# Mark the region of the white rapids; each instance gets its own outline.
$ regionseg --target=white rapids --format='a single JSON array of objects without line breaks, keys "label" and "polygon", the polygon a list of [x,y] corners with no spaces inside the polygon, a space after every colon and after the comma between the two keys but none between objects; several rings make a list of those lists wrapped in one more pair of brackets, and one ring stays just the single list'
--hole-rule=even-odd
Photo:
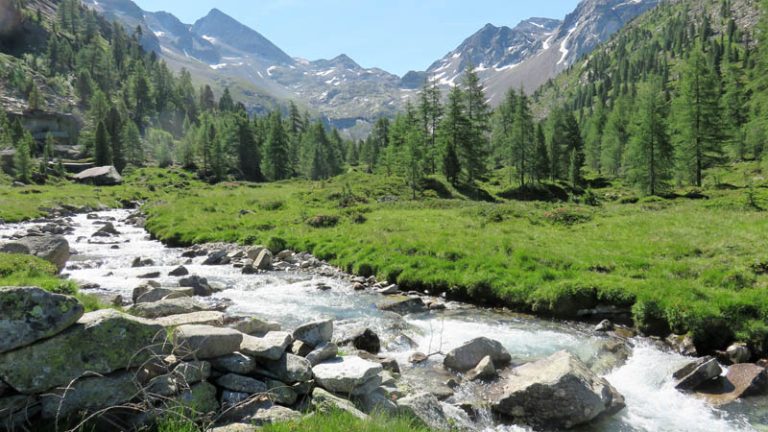
[{"label": "white rapids", "polygon": [[[445,375],[435,372],[435,367],[443,360],[439,353],[420,366],[410,366],[406,359],[414,351],[432,353],[445,352],[475,337],[484,336],[498,340],[511,352],[515,365],[535,360],[566,349],[589,364],[600,360],[601,338],[592,334],[588,325],[548,321],[510,313],[480,309],[465,304],[449,303],[447,310],[407,316],[403,318],[379,311],[375,306],[383,297],[367,292],[355,293],[347,280],[297,272],[271,272],[247,276],[231,266],[202,266],[200,257],[185,265],[191,273],[205,278],[224,289],[213,297],[230,299],[233,303],[227,312],[246,315],[256,315],[281,324],[287,329],[317,318],[335,318],[338,331],[364,325],[379,333],[386,354],[395,357],[403,370],[403,379],[413,386],[425,387],[445,381]],[[684,357],[664,351],[647,341],[636,339],[629,360],[603,375],[626,397],[627,407],[614,417],[582,429],[590,432],[675,431],[729,432],[768,431],[768,403],[764,397],[735,403],[724,409],[715,409],[698,398],[675,391],[671,377],[672,371],[687,361]],[[144,230],[122,222],[130,213],[124,210],[99,212],[97,220],[81,215],[73,216],[74,232],[66,236],[74,253],[64,274],[80,283],[98,284],[99,290],[122,294],[129,299],[132,289],[144,281],[137,276],[160,271],[159,282],[171,286],[177,283],[177,278],[166,276],[170,270],[187,261],[180,249],[169,248],[151,239]],[[120,235],[113,244],[89,244],[92,234],[101,227],[96,221],[112,220]],[[475,427],[484,431],[523,431],[528,429],[495,424],[489,413],[481,413]],[[450,402],[459,402],[482,392],[482,386],[470,384],[459,388]],[[33,225],[34,223],[0,225],[0,240]],[[155,266],[132,268],[131,264],[136,257],[153,260]],[[332,287],[327,292],[315,288],[319,282]],[[411,346],[403,342],[401,334],[411,339]]]}]

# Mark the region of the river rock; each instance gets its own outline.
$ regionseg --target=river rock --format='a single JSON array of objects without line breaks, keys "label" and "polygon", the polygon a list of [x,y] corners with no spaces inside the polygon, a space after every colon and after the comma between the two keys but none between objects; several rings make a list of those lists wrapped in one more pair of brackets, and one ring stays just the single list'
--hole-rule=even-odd
[{"label": "river rock", "polygon": [[355,348],[374,354],[378,354],[381,349],[381,343],[378,335],[369,328],[361,328],[353,332],[341,341],[339,343],[343,345],[346,344],[352,344]]},{"label": "river rock", "polygon": [[293,387],[286,384],[281,381],[271,379],[266,381],[266,383],[268,390],[268,394],[271,400],[275,403],[287,406],[291,406],[295,404],[298,398],[297,392]]},{"label": "river rock", "polygon": [[515,368],[498,386],[492,388],[489,395],[492,409],[496,412],[512,419],[517,422],[546,429],[567,429],[590,422],[604,415],[612,415],[624,408],[624,399],[607,381],[591,372],[579,359],[564,351],[560,351],[547,358]]},{"label": "river rock", "polygon": [[466,373],[465,378],[470,381],[491,379],[497,376],[497,372],[492,359],[491,356],[485,356],[476,367]]},{"label": "river rock", "polygon": [[261,337],[272,331],[281,331],[281,326],[277,323],[268,322],[259,318],[252,317],[239,320],[233,324],[232,327],[248,335]]},{"label": "river rock", "polygon": [[233,353],[239,350],[243,337],[242,333],[232,329],[201,325],[184,325],[175,329],[172,337],[174,344],[174,353],[180,358],[212,359]]},{"label": "river rock", "polygon": [[311,380],[313,375],[312,368],[309,362],[305,358],[299,357],[289,353],[285,353],[279,360],[268,362],[263,365],[267,373],[273,378],[283,382],[292,384],[299,382],[303,382]]},{"label": "river rock", "polygon": [[326,343],[322,343],[306,356],[306,358],[310,363],[313,367],[327,360],[335,357],[338,353],[338,349],[337,345],[333,343],[328,342]]},{"label": "river rock", "polygon": [[704,383],[720,376],[722,370],[717,360],[710,356],[706,356],[696,360],[687,364],[672,375],[678,381],[675,387],[679,390],[685,390],[689,391],[695,389]]},{"label": "river rock", "polygon": [[132,297],[134,304],[141,303],[150,303],[168,299],[174,299],[193,296],[193,288],[155,288],[145,285],[141,285],[133,290]]},{"label": "river rock", "polygon": [[237,352],[209,360],[214,368],[222,371],[235,373],[243,375],[246,375],[254,371],[256,367],[256,361],[251,357],[241,353]]},{"label": "river rock", "polygon": [[390,295],[399,294],[400,292],[399,286],[395,284],[392,284],[385,287],[378,289],[376,292],[383,295]]},{"label": "river rock", "polygon": [[207,258],[203,261],[202,265],[224,265],[229,263],[230,261],[227,250],[223,249],[220,249],[209,254]]},{"label": "river rock", "polygon": [[134,317],[112,310],[101,310],[84,314],[76,324],[55,337],[12,351],[0,355],[0,377],[17,391],[27,394],[38,393],[61,385],[65,385],[87,372],[104,374],[142,364],[151,358],[156,352],[165,332],[162,326],[154,322]]},{"label": "river rock", "polygon": [[380,375],[383,370],[382,365],[368,361],[356,356],[346,356],[327,361],[314,366],[312,369],[317,385],[329,391],[340,394],[361,395],[373,390],[381,384],[381,379]]},{"label": "river rock", "polygon": [[253,425],[248,423],[232,423],[227,425],[210,428],[208,432],[255,432],[260,429]]},{"label": "river rock", "polygon": [[216,412],[219,408],[219,403],[216,398],[217,390],[215,386],[205,381],[194,385],[188,390],[182,393],[174,399],[185,406],[189,407],[193,412],[189,414],[204,414]]},{"label": "river rock", "polygon": [[268,270],[272,268],[272,254],[268,249],[264,248],[259,253],[253,260],[253,267],[259,270]]},{"label": "river rock", "polygon": [[256,379],[232,373],[229,373],[222,376],[216,380],[216,384],[220,387],[233,391],[251,394],[264,393],[267,391],[267,387],[265,383]]},{"label": "river rock", "polygon": [[282,423],[300,419],[302,414],[298,412],[282,406],[274,405],[266,409],[258,410],[254,415],[250,417],[250,421],[257,426],[263,426],[278,423]]},{"label": "river rock", "polygon": [[737,343],[729,346],[726,350],[726,355],[729,361],[733,364],[747,363],[751,358],[751,351],[747,345],[742,343]]},{"label": "river rock", "polygon": [[445,413],[441,404],[435,396],[429,393],[419,393],[398,400],[399,411],[404,415],[410,416],[419,420],[429,427],[432,431],[451,431],[452,427]]},{"label": "river rock", "polygon": [[120,235],[120,234],[111,222],[105,222],[103,226],[92,235],[92,237],[112,237]]},{"label": "river rock", "polygon": [[106,376],[87,377],[78,380],[64,388],[47,392],[41,397],[43,418],[51,419],[56,418],[65,418],[79,411],[92,411],[123,404],[138,396],[141,391],[141,386],[133,372],[125,371]]},{"label": "river rock", "polygon": [[377,305],[378,309],[385,311],[393,312],[402,315],[406,315],[415,313],[419,313],[427,311],[427,308],[422,299],[419,297],[394,296]]},{"label": "river rock", "polygon": [[472,340],[459,347],[452,350],[445,356],[444,364],[447,368],[462,372],[470,370],[476,367],[486,356],[490,357],[495,367],[503,367],[511,361],[511,357],[508,351],[502,346],[500,342],[483,337]]},{"label": "river rock", "polygon": [[61,236],[33,236],[0,245],[0,252],[7,253],[12,253],[33,255],[50,262],[56,266],[60,273],[65,267],[70,257],[70,249],[69,244],[65,238]]},{"label": "river rock", "polygon": [[84,308],[75,298],[58,294],[54,294],[37,287],[0,287],[0,343],[0,353],[8,351],[31,344],[39,340],[58,334],[75,323],[84,314]]},{"label": "river rock", "polygon": [[96,186],[112,186],[121,184],[123,180],[116,168],[113,166],[102,166],[100,167],[95,167],[87,169],[77,174],[73,177],[77,182],[95,185]]},{"label": "river rock", "polygon": [[614,329],[614,324],[610,321],[611,320],[605,319],[596,325],[594,330],[597,332],[603,333],[611,331]]},{"label": "river rock", "polygon": [[378,413],[385,413],[391,415],[396,415],[398,412],[398,405],[390,399],[389,395],[383,388],[379,387],[373,391],[355,398],[355,405],[367,414]]},{"label": "river rock", "polygon": [[219,327],[223,326],[225,314],[223,312],[215,311],[202,311],[198,312],[195,312],[183,314],[171,315],[157,318],[155,321],[165,327],[177,327],[183,325],[197,324],[215,326]]},{"label": "river rock", "polygon": [[201,296],[205,297],[210,296],[213,292],[213,288],[209,284],[206,278],[204,278],[194,275],[188,277],[180,279],[179,284],[180,287],[189,287],[193,288],[195,296]]},{"label": "river rock", "polygon": [[692,338],[690,335],[679,335],[673,334],[667,337],[665,341],[672,349],[680,354],[685,356],[694,357],[698,355],[698,353]]},{"label": "river rock", "polygon": [[313,390],[311,404],[314,410],[321,413],[332,413],[336,411],[343,411],[352,415],[359,419],[364,420],[368,418],[366,414],[356,408],[354,404],[350,401],[334,395],[323,389],[318,387]]},{"label": "river rock", "polygon": [[729,367],[725,377],[721,377],[709,383],[702,386],[700,393],[710,403],[714,405],[722,405],[730,403],[742,397],[755,396],[765,394],[768,389],[768,371],[763,367],[754,364],[740,363]]},{"label": "river rock", "polygon": [[305,357],[313,351],[313,347],[302,341],[296,340],[292,342],[289,350],[291,353],[297,355],[301,357]]},{"label": "river rock", "polygon": [[142,303],[136,304],[128,311],[133,315],[145,318],[158,318],[176,315],[186,314],[203,311],[210,311],[214,310],[214,306],[206,304],[192,298],[186,297],[180,297],[182,298],[166,299],[150,303]]},{"label": "river rock", "polygon": [[131,266],[132,268],[136,268],[152,266],[154,265],[154,261],[151,259],[143,259],[140,257],[136,257],[133,261]]},{"label": "river rock", "polygon": [[292,341],[292,335],[286,332],[268,332],[265,336],[260,338],[254,336],[244,335],[240,347],[239,351],[260,360],[277,360],[281,358]]},{"label": "river rock", "polygon": [[184,266],[182,265],[177,267],[168,273],[169,276],[176,277],[180,277],[189,275],[189,270]]},{"label": "river rock", "polygon": [[332,338],[334,325],[333,320],[323,320],[305,324],[295,329],[293,333],[293,339],[305,342],[314,347],[326,342],[330,342]]},{"label": "river rock", "polygon": [[207,380],[211,375],[211,363],[204,361],[189,361],[179,363],[173,370],[173,374],[182,384],[190,385]]},{"label": "river rock", "polygon": [[13,431],[22,431],[29,430],[24,424],[41,412],[41,406],[36,396],[16,395],[14,396],[4,397],[0,398],[0,430]]}]

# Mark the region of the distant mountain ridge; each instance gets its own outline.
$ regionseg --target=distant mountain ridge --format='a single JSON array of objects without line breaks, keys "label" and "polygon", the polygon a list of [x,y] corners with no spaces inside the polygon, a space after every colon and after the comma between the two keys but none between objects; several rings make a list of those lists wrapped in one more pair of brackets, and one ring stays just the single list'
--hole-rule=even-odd
[{"label": "distant mountain ridge", "polygon": [[335,58],[311,61],[291,56],[258,32],[244,25],[216,8],[192,24],[185,24],[168,12],[145,12],[130,0],[83,0],[84,4],[123,24],[129,29],[142,28],[142,45],[149,50],[155,51],[174,69],[188,68],[198,82],[209,82],[220,90],[225,86],[231,87],[236,96],[254,109],[284,104],[291,100],[327,118],[330,123],[346,128],[368,124],[377,117],[394,115],[430,78],[446,88],[458,82],[472,64],[480,76],[492,104],[497,104],[509,89],[522,87],[531,92],[567,68],[637,16],[658,4],[659,0],[585,0],[563,20],[530,17],[513,28],[488,24],[444,57],[436,61],[425,71],[411,71],[402,78],[378,68],[364,68],[343,53]]}]

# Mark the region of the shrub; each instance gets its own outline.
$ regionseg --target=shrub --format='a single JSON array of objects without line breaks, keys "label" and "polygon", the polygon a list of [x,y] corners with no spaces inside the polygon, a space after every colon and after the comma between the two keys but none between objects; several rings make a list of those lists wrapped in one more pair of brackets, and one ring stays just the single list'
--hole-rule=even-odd
[{"label": "shrub", "polygon": [[328,228],[333,227],[337,225],[339,221],[339,217],[334,215],[318,215],[310,218],[306,220],[307,224],[315,228]]},{"label": "shrub", "polygon": [[551,211],[545,212],[544,217],[553,224],[572,225],[587,222],[591,219],[592,215],[583,210],[576,208],[570,208],[562,207]]},{"label": "shrub", "polygon": [[287,243],[283,238],[277,237],[270,237],[267,242],[267,248],[272,252],[276,254],[288,248]]}]

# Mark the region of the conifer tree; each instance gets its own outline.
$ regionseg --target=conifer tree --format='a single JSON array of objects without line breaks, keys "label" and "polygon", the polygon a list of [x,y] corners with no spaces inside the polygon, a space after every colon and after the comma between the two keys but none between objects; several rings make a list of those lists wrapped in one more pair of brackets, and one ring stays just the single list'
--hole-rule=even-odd
[{"label": "conifer tree", "polygon": [[465,107],[466,111],[467,127],[466,137],[458,143],[459,156],[463,167],[466,172],[470,184],[486,173],[486,159],[489,145],[487,133],[490,113],[483,87],[473,65],[470,64],[464,77],[463,84],[466,88],[463,94],[466,101]]},{"label": "conifer tree", "polygon": [[224,113],[231,112],[235,110],[235,104],[228,87],[226,87],[221,97],[220,98],[218,107],[220,112]]},{"label": "conifer tree", "polygon": [[237,127],[238,149],[240,170],[246,180],[256,182],[263,181],[263,176],[261,170],[261,152],[260,143],[257,142],[256,135],[251,124],[246,115],[242,114],[237,117]]},{"label": "conifer tree", "polygon": [[729,145],[729,153],[735,160],[742,161],[747,158],[747,152],[745,134],[745,125],[748,119],[746,107],[746,95],[740,65],[731,61],[726,57],[721,68],[723,73],[723,93],[721,101],[722,107],[724,127],[724,133]]},{"label": "conifer tree", "polygon": [[420,103],[418,109],[422,127],[424,147],[423,151],[424,161],[424,167],[427,174],[434,174],[437,170],[438,163],[437,132],[440,121],[443,115],[443,108],[441,104],[441,92],[435,81],[427,80],[420,94]]},{"label": "conifer tree", "polygon": [[143,165],[145,157],[140,132],[135,123],[131,121],[125,121],[121,131],[121,140],[124,145],[126,163],[138,167]]},{"label": "conifer tree", "polygon": [[94,139],[94,158],[96,166],[107,166],[113,163],[110,138],[105,125],[103,121],[100,121],[97,126]]},{"label": "conifer tree", "polygon": [[445,110],[445,116],[441,122],[438,134],[438,141],[442,149],[442,169],[443,173],[452,184],[457,185],[462,168],[459,154],[461,143],[468,139],[469,131],[469,121],[465,113],[465,100],[464,95],[459,87],[453,87],[450,92]]},{"label": "conifer tree", "polygon": [[626,97],[621,97],[614,101],[613,106],[607,117],[603,132],[600,150],[600,165],[602,173],[612,177],[618,177],[621,172],[625,146],[629,139],[629,123],[630,125],[628,101]]},{"label": "conifer tree", "polygon": [[703,185],[703,172],[713,161],[719,159],[722,155],[720,131],[721,126],[719,108],[719,85],[714,71],[710,68],[701,45],[697,44],[683,65],[677,96],[673,107],[674,127],[679,173],[681,178],[699,187]]},{"label": "conifer tree", "polygon": [[640,87],[635,111],[636,119],[632,127],[632,137],[628,145],[625,161],[628,181],[637,187],[645,194],[654,195],[665,189],[672,176],[673,160],[673,150],[666,129],[666,103],[662,90],[662,86],[658,80],[654,80]]},{"label": "conifer tree", "polygon": [[14,163],[15,180],[25,183],[30,183],[32,174],[31,159],[31,150],[34,145],[34,140],[32,136],[28,131],[24,131],[23,135],[18,141],[16,145],[16,150],[13,161]]},{"label": "conifer tree", "polygon": [[522,187],[526,184],[526,177],[530,178],[534,178],[534,166],[533,157],[535,142],[534,127],[532,115],[530,110],[528,98],[521,87],[517,100],[517,107],[514,113],[514,122],[512,128],[511,151],[514,160],[519,182]]},{"label": "conifer tree", "polygon": [[267,178],[272,181],[281,180],[289,178],[291,174],[288,138],[283,125],[282,117],[278,111],[276,111],[270,114],[267,125],[267,135],[265,147],[265,152],[263,161],[264,167],[263,171]]},{"label": "conifer tree", "polygon": [[550,163],[547,148],[546,139],[542,123],[539,123],[536,128],[535,147],[533,157],[534,157],[532,165],[533,167],[533,177],[536,182],[540,182],[550,177]]}]

